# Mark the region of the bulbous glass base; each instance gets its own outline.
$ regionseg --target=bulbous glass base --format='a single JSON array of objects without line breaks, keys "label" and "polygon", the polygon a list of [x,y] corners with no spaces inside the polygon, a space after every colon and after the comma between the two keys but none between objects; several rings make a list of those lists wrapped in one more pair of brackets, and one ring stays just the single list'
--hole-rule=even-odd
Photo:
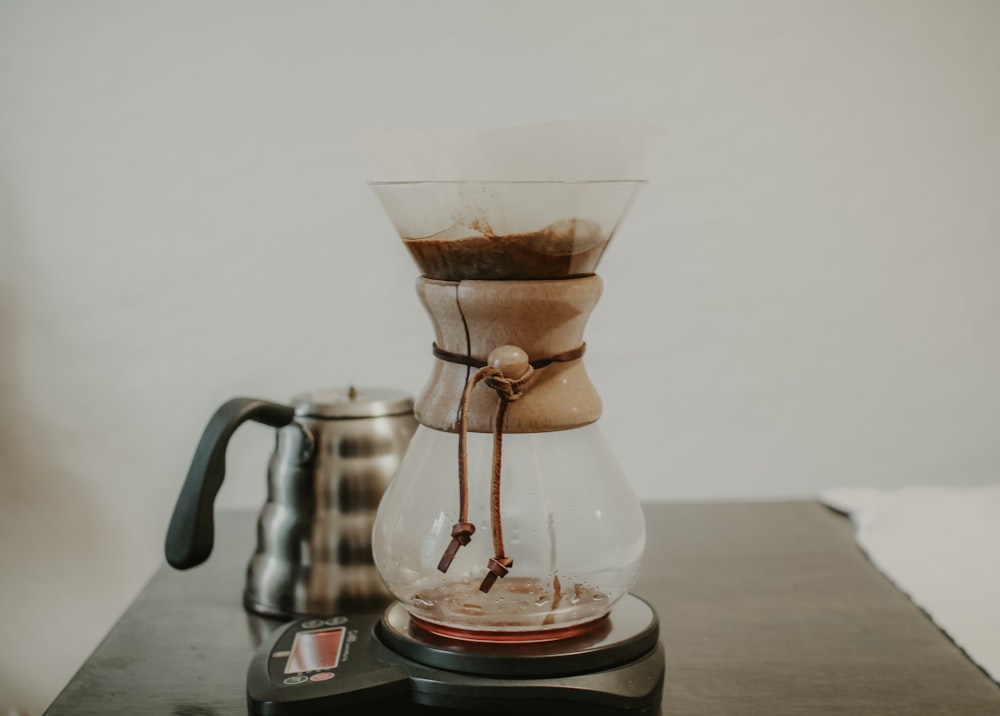
[{"label": "bulbous glass base", "polygon": [[445,574],[437,566],[451,539],[452,527],[459,520],[458,435],[419,426],[398,472],[381,500],[373,531],[373,556],[379,573],[391,593],[417,620],[491,641],[513,633],[536,634],[548,630],[561,631],[602,618],[635,581],[644,544],[645,528],[641,507],[596,424],[558,432],[503,435],[500,513],[505,554],[514,560],[509,573],[484,593],[479,589],[495,551],[490,505],[493,435],[478,433],[468,434],[469,520],[477,528],[468,545],[461,547]]}]

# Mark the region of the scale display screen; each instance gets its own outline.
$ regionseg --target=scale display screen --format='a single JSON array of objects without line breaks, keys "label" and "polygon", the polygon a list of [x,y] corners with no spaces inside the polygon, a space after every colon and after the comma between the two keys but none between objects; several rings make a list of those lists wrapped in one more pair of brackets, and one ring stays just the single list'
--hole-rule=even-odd
[{"label": "scale display screen", "polygon": [[317,631],[301,631],[296,634],[284,670],[284,674],[289,674],[335,668],[339,664],[345,633],[345,627],[341,626],[336,628]]}]

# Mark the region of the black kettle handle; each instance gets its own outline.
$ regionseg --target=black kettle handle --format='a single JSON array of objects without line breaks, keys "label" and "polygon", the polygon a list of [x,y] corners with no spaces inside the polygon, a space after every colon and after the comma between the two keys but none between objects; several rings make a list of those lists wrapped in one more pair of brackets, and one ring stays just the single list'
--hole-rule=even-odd
[{"label": "black kettle handle", "polygon": [[202,435],[174,510],[165,540],[165,555],[169,564],[178,569],[187,569],[203,563],[212,551],[214,540],[214,501],[225,477],[225,455],[230,438],[241,424],[250,420],[278,428],[291,423],[294,418],[294,407],[254,398],[237,397],[229,400],[218,408],[208,423]]}]

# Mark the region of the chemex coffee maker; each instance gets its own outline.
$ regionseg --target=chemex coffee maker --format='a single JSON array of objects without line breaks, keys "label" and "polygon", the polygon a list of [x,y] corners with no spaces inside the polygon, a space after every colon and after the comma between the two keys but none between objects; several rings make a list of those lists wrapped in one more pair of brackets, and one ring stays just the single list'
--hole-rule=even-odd
[{"label": "chemex coffee maker", "polygon": [[372,529],[371,557],[393,601],[384,609],[326,614],[295,620],[273,633],[255,655],[248,672],[248,708],[254,714],[320,714],[379,705],[405,712],[433,708],[483,713],[658,714],[664,674],[664,653],[654,608],[629,591],[637,576],[646,536],[642,509],[598,426],[603,404],[585,369],[584,327],[603,290],[597,267],[642,182],[634,165],[646,155],[655,127],[617,123],[574,123],[455,135],[373,132],[359,140],[378,178],[370,184],[419,269],[416,292],[433,326],[433,371],[413,406],[417,425],[398,470],[380,500]]}]

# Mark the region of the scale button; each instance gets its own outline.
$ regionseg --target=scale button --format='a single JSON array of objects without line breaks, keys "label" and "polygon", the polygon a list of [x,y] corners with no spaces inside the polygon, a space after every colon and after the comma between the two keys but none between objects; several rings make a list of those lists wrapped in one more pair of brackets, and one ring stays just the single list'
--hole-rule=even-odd
[{"label": "scale button", "polygon": [[301,684],[306,682],[310,679],[304,675],[296,675],[285,678],[283,683],[287,685],[294,685]]},{"label": "scale button", "polygon": [[348,620],[346,617],[340,616],[338,617],[329,618],[324,621],[324,625],[331,626],[338,626],[347,622]]},{"label": "scale button", "polygon": [[310,681],[317,682],[328,680],[334,678],[334,673],[330,672],[321,672],[312,675],[309,679]]},{"label": "scale button", "polygon": [[302,623],[302,627],[306,629],[311,629],[319,627],[324,625],[323,620],[317,619],[312,619]]}]

